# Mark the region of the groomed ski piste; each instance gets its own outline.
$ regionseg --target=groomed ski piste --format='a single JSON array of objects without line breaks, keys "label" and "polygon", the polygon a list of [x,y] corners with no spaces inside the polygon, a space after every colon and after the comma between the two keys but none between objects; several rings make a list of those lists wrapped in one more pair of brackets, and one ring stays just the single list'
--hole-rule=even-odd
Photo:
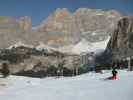
[{"label": "groomed ski piste", "polygon": [[19,76],[10,76],[7,78],[0,78],[0,100],[133,100],[133,72],[131,72],[124,70],[118,70],[118,79],[116,80],[103,80],[106,78],[110,76],[111,76],[111,70],[107,70],[109,71],[104,71],[103,74],[97,73],[93,73],[91,72],[77,76],[73,77],[62,77],[58,78],[54,77],[48,77],[40,79],[41,78],[34,78]]}]

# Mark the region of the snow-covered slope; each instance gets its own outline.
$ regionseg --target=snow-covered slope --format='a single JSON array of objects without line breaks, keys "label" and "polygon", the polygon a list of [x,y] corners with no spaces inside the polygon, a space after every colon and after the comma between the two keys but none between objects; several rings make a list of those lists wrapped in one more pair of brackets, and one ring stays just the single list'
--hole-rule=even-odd
[{"label": "snow-covered slope", "polygon": [[109,42],[110,37],[109,36],[106,40],[99,42],[92,43],[92,49],[91,47],[90,51],[97,52],[102,51],[100,50],[105,50],[108,42]]},{"label": "snow-covered slope", "polygon": [[58,50],[62,52],[67,52],[77,54],[86,53],[91,52],[95,52],[95,53],[99,52],[103,50],[105,50],[105,49],[110,38],[109,36],[106,40],[98,42],[89,43],[87,40],[83,39],[78,43],[76,45],[72,45],[59,48]]},{"label": "snow-covered slope", "polygon": [[8,84],[5,86],[0,86],[0,100],[133,100],[133,85],[132,87],[133,81],[133,72],[122,71],[118,71],[119,79],[115,81],[108,81],[102,80],[105,78],[111,75],[111,71],[107,71],[103,73],[105,74],[100,74],[90,73],[74,77],[70,77],[64,78],[65,77],[57,78],[50,78],[52,77],[42,79],[32,78],[23,77],[17,76],[10,76],[9,78],[5,79],[0,78],[0,85],[3,81],[4,82]]},{"label": "snow-covered slope", "polygon": [[74,45],[70,45],[57,48],[52,47],[47,45],[42,42],[39,42],[39,45],[35,47],[31,45],[27,45],[21,42],[21,41],[15,44],[10,46],[10,47],[7,48],[10,49],[14,47],[18,47],[21,46],[33,48],[33,47],[37,49],[37,50],[41,50],[44,49],[48,51],[49,52],[55,51],[59,51],[64,53],[79,54],[83,53],[94,52],[96,53],[100,51],[105,49],[109,40],[110,37],[109,36],[106,40],[98,42],[95,42],[91,43],[84,39],[81,40],[81,41]]},{"label": "snow-covered slope", "polygon": [[84,39],[83,38],[80,42],[75,45],[71,45],[58,48],[59,51],[62,52],[70,53],[75,54],[79,54],[85,52],[89,52],[87,51],[91,48],[91,44],[90,44]]},{"label": "snow-covered slope", "polygon": [[73,47],[71,51],[74,53],[79,54],[84,52],[88,52],[92,45],[85,40],[86,39],[82,39],[79,43],[74,46]]}]

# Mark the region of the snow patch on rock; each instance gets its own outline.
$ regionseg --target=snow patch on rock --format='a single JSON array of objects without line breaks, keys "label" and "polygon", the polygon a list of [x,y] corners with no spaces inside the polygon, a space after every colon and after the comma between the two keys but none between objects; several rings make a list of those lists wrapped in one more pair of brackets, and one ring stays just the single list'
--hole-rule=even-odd
[{"label": "snow patch on rock", "polygon": [[44,44],[43,42],[39,42],[39,45],[37,46],[36,47],[37,50],[43,50],[44,49],[48,51],[48,52],[52,52],[52,51],[57,49],[54,48]]},{"label": "snow patch on rock", "polygon": [[12,49],[13,47],[17,48],[15,47],[20,47],[21,46],[33,48],[34,46],[33,45],[29,45],[25,44],[21,41],[20,41],[15,44],[8,47],[8,49]]}]

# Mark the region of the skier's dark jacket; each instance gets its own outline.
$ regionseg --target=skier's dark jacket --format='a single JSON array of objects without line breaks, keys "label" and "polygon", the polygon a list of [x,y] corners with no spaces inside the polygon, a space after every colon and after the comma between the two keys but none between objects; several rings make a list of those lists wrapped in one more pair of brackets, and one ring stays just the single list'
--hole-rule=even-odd
[{"label": "skier's dark jacket", "polygon": [[116,76],[118,72],[114,69],[112,71],[113,76]]}]

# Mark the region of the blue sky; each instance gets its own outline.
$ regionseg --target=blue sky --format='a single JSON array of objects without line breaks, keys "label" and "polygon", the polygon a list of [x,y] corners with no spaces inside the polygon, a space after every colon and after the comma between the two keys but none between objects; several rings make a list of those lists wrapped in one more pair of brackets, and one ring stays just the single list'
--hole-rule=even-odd
[{"label": "blue sky", "polygon": [[46,19],[47,16],[51,13],[57,8],[67,8],[72,12],[74,12],[77,8],[84,7],[90,8],[103,9],[107,10],[111,9],[115,9],[119,11],[124,14],[129,15],[133,14],[133,0],[0,0],[0,15],[3,16],[30,16],[32,18],[32,22],[33,26],[38,25],[42,20]]}]

